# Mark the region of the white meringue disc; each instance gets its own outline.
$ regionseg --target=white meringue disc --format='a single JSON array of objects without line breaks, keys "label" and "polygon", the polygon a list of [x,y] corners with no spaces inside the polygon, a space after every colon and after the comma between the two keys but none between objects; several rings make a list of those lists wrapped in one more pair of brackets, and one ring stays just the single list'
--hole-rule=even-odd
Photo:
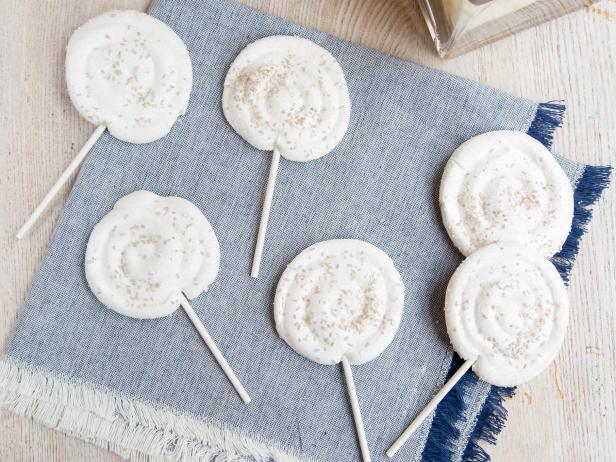
[{"label": "white meringue disc", "polygon": [[318,242],[303,251],[287,266],[281,277],[277,287],[274,304],[276,328],[280,336],[298,353],[313,361],[323,364],[336,364],[346,357],[351,364],[362,364],[375,358],[390,344],[399,326],[404,307],[404,284],[391,259],[380,249],[363,241],[347,239]]},{"label": "white meringue disc", "polygon": [[242,50],[232,64],[225,79],[222,102],[225,117],[238,134],[257,149],[272,151],[276,148],[284,158],[295,161],[309,161],[323,156],[329,152],[340,142],[348,127],[350,115],[350,99],[344,74],[336,59],[326,50],[309,40],[292,36],[272,36],[255,41]]},{"label": "white meringue disc", "polygon": [[120,140],[132,143],[148,143],[161,138],[167,134],[179,116],[186,112],[192,85],[192,64],[185,44],[169,26],[153,17],[139,11],[123,10],[104,13],[88,21],[73,33],[67,46],[66,63],[66,78],[69,95],[74,105],[83,117],[95,125],[105,125],[111,134]]},{"label": "white meringue disc", "polygon": [[501,243],[489,245],[475,252],[465,259],[452,276],[446,292],[445,309],[447,330],[454,349],[465,360],[477,358],[472,370],[482,379],[496,386],[512,386],[528,381],[544,370],[558,353],[563,340],[568,322],[569,304],[565,287],[558,272],[552,264],[533,250],[515,243]]},{"label": "white meringue disc", "polygon": [[560,250],[569,233],[573,215],[573,192],[569,180],[548,149],[535,139],[524,133],[515,131],[493,131],[471,138],[454,151],[445,168],[441,182],[439,199],[444,225],[452,241],[464,255],[468,255],[477,249],[489,244],[502,241],[516,241],[535,249],[544,257],[551,257]]},{"label": "white meringue disc", "polygon": [[198,208],[189,201],[178,197],[162,197],[147,191],[136,191],[118,200],[112,210],[94,227],[88,242],[85,260],[85,272],[89,286],[98,299],[108,307],[122,314],[137,318],[154,318],[169,315],[179,307],[179,296],[182,291],[188,299],[194,298],[206,290],[216,277],[219,269],[220,251],[216,236],[209,222]]}]

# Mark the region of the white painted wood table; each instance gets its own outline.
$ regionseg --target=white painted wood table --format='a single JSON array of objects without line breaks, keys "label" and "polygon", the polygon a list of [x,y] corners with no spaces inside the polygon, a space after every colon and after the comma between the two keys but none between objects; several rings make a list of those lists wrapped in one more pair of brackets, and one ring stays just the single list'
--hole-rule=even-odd
[{"label": "white painted wood table", "polygon": [[[476,80],[511,93],[540,101],[565,98],[568,108],[565,126],[557,135],[555,149],[583,163],[616,165],[616,0],[606,1],[446,62],[436,57],[414,0],[242,0],[271,13],[416,62]],[[0,196],[3,202],[0,214],[0,260],[2,267],[0,282],[0,351],[3,351],[70,187],[66,186],[49,211],[23,242],[17,243],[14,234],[92,131],[92,126],[79,117],[68,100],[63,73],[64,47],[72,31],[92,16],[113,8],[145,9],[148,1],[0,0],[3,21],[0,27]],[[521,387],[517,396],[506,404],[511,415],[497,447],[489,449],[495,461],[608,461],[616,459],[616,187],[611,188],[600,203],[589,231],[583,241],[569,291],[572,304],[571,323],[564,347],[551,368],[530,384]],[[0,461],[114,461],[120,458],[104,450],[2,411],[0,415]]]}]

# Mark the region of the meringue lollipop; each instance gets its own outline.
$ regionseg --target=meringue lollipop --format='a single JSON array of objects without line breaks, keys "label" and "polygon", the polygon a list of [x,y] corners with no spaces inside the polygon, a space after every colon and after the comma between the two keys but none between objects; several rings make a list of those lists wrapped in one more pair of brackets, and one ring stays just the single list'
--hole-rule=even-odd
[{"label": "meringue lollipop", "polygon": [[524,133],[515,131],[496,131],[482,134],[467,141],[455,150],[448,162],[441,180],[440,203],[444,225],[452,241],[465,256],[480,248],[491,243],[502,241],[515,241],[536,249],[543,257],[551,257],[560,250],[570,230],[573,214],[573,193],[569,180],[548,149],[537,140]]},{"label": "meringue lollipop", "polygon": [[238,134],[255,148],[273,152],[250,276],[258,278],[260,264],[280,156],[292,161],[305,162],[319,158],[327,154],[340,142],[348,127],[350,114],[350,101],[344,73],[335,58],[326,50],[306,39],[290,36],[271,36],[254,42],[241,51],[231,66],[225,80],[222,101],[223,112],[228,121]]},{"label": "meringue lollipop", "polygon": [[404,284],[391,259],[377,247],[359,240],[331,240],[318,243],[304,250],[287,266],[278,283],[274,304],[276,328],[280,336],[298,353],[315,362],[328,365],[342,363],[363,460],[369,462],[370,457],[351,369],[351,364],[362,364],[375,358],[390,344],[398,328],[403,311],[404,299]]},{"label": "meringue lollipop", "polygon": [[548,260],[538,255],[535,249],[527,248],[515,243],[501,243],[487,246],[475,252],[463,261],[451,278],[446,292],[445,307],[447,331],[454,349],[466,362],[461,366],[386,453],[392,457],[470,367],[482,379],[496,386],[513,386],[529,381],[544,370],[556,356],[563,341],[568,321],[569,304],[565,287],[557,270]]},{"label": "meringue lollipop", "polygon": [[97,127],[91,136],[19,231],[17,237],[22,238],[84,159],[93,145],[106,129],[115,137],[128,143],[149,143],[164,137],[178,118],[186,112],[192,85],[192,66],[188,52],[182,40],[171,28],[159,20],[139,11],[125,10],[105,13],[88,21],[73,33],[67,46],[66,63],[66,78],[69,95],[73,104],[82,116]]},{"label": "meringue lollipop", "polygon": [[148,319],[170,315],[181,305],[217,361],[244,402],[250,402],[249,396],[208,333],[188,301],[205,291],[215,279],[219,270],[220,254],[218,241],[208,220],[193,203],[178,197],[161,197],[147,191],[137,191],[118,200],[113,209],[96,225],[89,238],[85,260],[85,272],[88,283],[95,296],[107,307],[119,313],[133,318]]}]

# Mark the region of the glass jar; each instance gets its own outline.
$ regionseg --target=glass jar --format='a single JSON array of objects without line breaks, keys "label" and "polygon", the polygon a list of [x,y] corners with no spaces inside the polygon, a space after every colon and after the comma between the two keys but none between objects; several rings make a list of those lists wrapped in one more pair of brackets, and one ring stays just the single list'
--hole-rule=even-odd
[{"label": "glass jar", "polygon": [[421,9],[436,47],[437,53],[442,57],[451,57],[456,56],[522,30],[544,22],[594,3],[599,0],[418,0]]}]

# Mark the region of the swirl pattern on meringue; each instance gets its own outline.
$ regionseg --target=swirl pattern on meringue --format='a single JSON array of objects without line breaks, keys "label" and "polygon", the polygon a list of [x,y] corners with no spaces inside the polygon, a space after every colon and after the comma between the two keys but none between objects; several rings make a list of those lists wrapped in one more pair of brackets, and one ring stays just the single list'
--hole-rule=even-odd
[{"label": "swirl pattern on meringue", "polygon": [[96,225],[89,238],[85,260],[85,271],[88,284],[97,298],[108,307],[124,315],[139,318],[153,318],[169,315],[179,307],[179,296],[181,291],[189,298],[194,298],[206,290],[216,277],[219,269],[220,253],[218,241],[209,222],[197,207],[189,201],[178,197],[162,197],[147,191],[136,191],[118,200],[113,209]]},{"label": "swirl pattern on meringue", "polygon": [[348,127],[350,115],[350,103],[347,85],[342,69],[334,57],[326,50],[306,39],[289,36],[272,36],[254,42],[241,51],[231,66],[225,79],[222,103],[225,116],[236,132],[257,149],[270,150],[278,149],[282,156],[292,161],[308,161],[321,157],[329,152],[340,142]]},{"label": "swirl pattern on meringue", "polygon": [[555,267],[546,259],[537,255],[535,251],[514,243],[491,244],[475,252],[460,265],[452,277],[447,288],[445,307],[447,330],[452,344],[457,353],[466,360],[477,358],[472,370],[480,377],[493,385],[512,386],[528,381],[545,369],[557,354],[564,337],[568,321],[569,304],[565,287]]},{"label": "swirl pattern on meringue", "polygon": [[403,311],[404,299],[404,284],[391,259],[383,251],[372,245],[358,240],[343,239],[326,241],[312,245],[303,251],[287,266],[278,283],[274,304],[275,323],[278,333],[296,352],[316,362],[323,364],[336,364],[346,357],[351,364],[362,364],[375,358],[390,344],[398,328]]},{"label": "swirl pattern on meringue", "polygon": [[154,17],[137,11],[124,10],[108,12],[91,19],[73,33],[67,46],[66,65],[66,80],[71,100],[82,116],[95,125],[105,125],[111,134],[118,139],[133,143],[148,143],[161,138],[167,134],[178,117],[186,112],[192,85],[192,65],[186,46],[177,34],[168,26]]},{"label": "swirl pattern on meringue", "polygon": [[570,230],[573,214],[573,191],[567,177],[550,152],[538,141],[524,133],[513,131],[498,131],[481,134],[463,143],[452,155],[445,168],[440,187],[440,204],[444,224],[451,239],[465,256],[477,249],[492,243],[504,241],[517,241],[535,249],[544,257],[551,257],[560,250]]}]

